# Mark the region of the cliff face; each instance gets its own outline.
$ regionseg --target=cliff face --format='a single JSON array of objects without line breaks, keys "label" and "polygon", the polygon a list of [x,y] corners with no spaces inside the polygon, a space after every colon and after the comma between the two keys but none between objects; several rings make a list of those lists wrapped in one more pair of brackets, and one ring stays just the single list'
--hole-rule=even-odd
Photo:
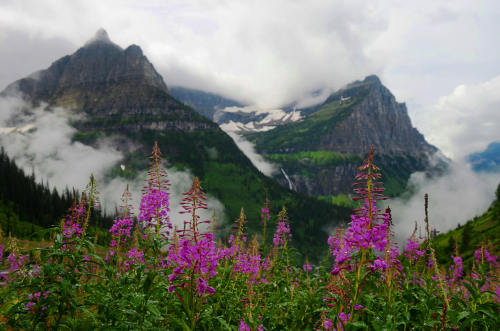
[{"label": "cliff face", "polygon": [[[382,169],[389,195],[402,193],[412,172],[429,170],[430,166],[430,156],[438,150],[426,142],[424,138],[411,124],[405,104],[396,102],[395,98],[376,76],[369,76],[365,80],[355,82],[333,94],[322,104],[308,110],[309,114],[303,121],[282,126],[268,132],[254,134],[247,136],[256,143],[256,148],[270,160],[281,165],[297,191],[311,195],[326,195],[352,192],[352,184],[358,168],[371,145],[375,146],[377,156],[376,161]],[[279,174],[276,179],[283,185],[290,186],[289,180]]]},{"label": "cliff face", "polygon": [[111,124],[106,128],[111,129],[120,123],[130,127],[134,122],[152,128],[181,130],[214,129],[215,125],[175,99],[171,96],[163,79],[144,55],[140,47],[132,45],[124,49],[110,41],[105,30],[99,30],[96,36],[75,52],[56,61],[47,69],[17,81],[7,87],[3,94],[20,93],[22,97],[34,104],[45,102],[52,106],[59,106],[89,115],[87,120],[77,125],[88,129],[100,122]]},{"label": "cliff face", "polygon": [[[419,158],[428,153],[432,153],[437,150],[427,143],[422,135],[412,126],[405,104],[396,102],[395,98],[389,90],[381,84],[380,80],[375,76],[368,76],[360,85],[366,85],[367,94],[358,104],[354,106],[350,115],[322,136],[318,144],[318,149],[335,151],[346,154],[364,155],[370,148],[372,144],[376,146],[378,154],[391,155],[405,154]],[[326,101],[339,102],[336,98],[339,94],[344,98],[349,98],[349,89],[354,88],[359,84],[354,83],[349,87],[336,93],[335,98]]]}]

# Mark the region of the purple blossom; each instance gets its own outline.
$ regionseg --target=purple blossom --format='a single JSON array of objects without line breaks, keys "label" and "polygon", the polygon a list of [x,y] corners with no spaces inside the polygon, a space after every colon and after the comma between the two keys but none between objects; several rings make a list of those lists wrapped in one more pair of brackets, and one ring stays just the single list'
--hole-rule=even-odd
[{"label": "purple blossom", "polygon": [[333,329],[333,323],[330,318],[325,318],[324,323],[323,321],[323,326],[326,331],[329,331]]},{"label": "purple blossom", "polygon": [[6,261],[10,266],[9,272],[13,272],[16,271],[23,265],[29,261],[29,255],[23,255],[19,256],[14,253],[10,253],[6,260]]},{"label": "purple blossom", "polygon": [[215,293],[215,289],[214,288],[209,286],[204,278],[201,277],[197,279],[197,285],[196,287],[197,291],[199,294],[203,294],[207,293],[211,294]]},{"label": "purple blossom", "polygon": [[[343,267],[342,265],[351,258],[352,254],[362,249],[373,249],[384,252],[388,243],[387,238],[387,232],[389,224],[389,214],[382,214],[383,218],[382,222],[376,221],[380,213],[375,204],[375,201],[372,201],[371,211],[373,220],[370,219],[369,203],[366,199],[359,213],[351,216],[351,224],[342,237],[340,234],[335,237],[330,237],[328,240],[331,254],[335,257],[335,265],[332,271],[332,275],[338,274]],[[383,262],[380,260],[377,264],[372,267],[376,270],[383,267]]]},{"label": "purple blossom", "polygon": [[240,320],[240,322],[239,331],[251,331],[250,327],[243,321],[245,320]]},{"label": "purple blossom", "polygon": [[261,219],[264,220],[269,221],[270,219],[270,213],[269,209],[265,208],[262,208],[261,211]]},{"label": "purple blossom", "polygon": [[114,224],[112,226],[109,231],[115,237],[120,237],[122,240],[131,237],[131,233],[134,223],[135,222],[131,219],[125,218],[127,219],[118,219],[118,218],[114,220]]},{"label": "purple blossom", "polygon": [[463,267],[462,258],[459,256],[452,256],[452,257],[454,264],[450,266],[450,271],[452,278],[451,280],[454,281],[458,281],[462,278],[463,274]]},{"label": "purple blossom", "polygon": [[412,238],[409,238],[404,253],[406,258],[410,260],[413,263],[425,254],[425,250],[418,250],[419,245],[416,241],[415,243]]},{"label": "purple blossom", "polygon": [[491,265],[496,266],[498,265],[497,258],[498,257],[493,255],[485,248],[481,249],[477,249],[474,253],[474,255],[477,261],[481,263],[482,263],[482,259],[484,255],[484,259],[490,263]]},{"label": "purple blossom", "polygon": [[306,271],[311,271],[312,269],[312,265],[306,264],[303,265],[303,270]]},{"label": "purple blossom", "polygon": [[338,315],[339,319],[341,320],[343,324],[346,324],[351,317],[351,316],[350,312],[349,314],[345,314],[344,312],[340,312]]},{"label": "purple blossom", "polygon": [[144,263],[143,259],[144,255],[144,252],[140,251],[135,247],[131,249],[130,249],[127,254],[128,259],[124,261],[125,270],[128,271],[132,265],[140,264]]},{"label": "purple blossom", "polygon": [[[151,189],[143,195],[141,199],[140,206],[140,211],[138,216],[138,220],[144,224],[146,228],[150,228],[159,225],[161,229],[165,224],[170,230],[172,227],[168,215],[169,210],[170,212],[169,203],[169,196],[167,192],[155,189]],[[167,230],[167,235],[169,233]]]},{"label": "purple blossom", "polygon": [[375,259],[373,263],[372,270],[373,271],[381,270],[382,271],[386,270],[387,266],[387,262],[382,258],[384,257],[378,256],[377,259]]},{"label": "purple blossom", "polygon": [[288,223],[283,221],[280,221],[277,226],[277,228],[274,234],[273,242],[276,247],[278,246],[283,247],[285,243],[288,233],[288,237],[290,237],[291,236],[290,231],[290,227]]},{"label": "purple blossom", "polygon": [[[203,278],[203,281],[206,282],[216,275],[216,269],[220,257],[213,241],[213,234],[207,233],[202,239],[195,242],[188,239],[182,239],[178,246],[172,244],[169,248],[169,252],[167,258],[167,262],[169,265],[174,267],[173,273],[169,275],[169,280],[172,282],[185,274],[189,274],[193,272],[197,278]],[[196,283],[201,285],[197,290],[202,290],[204,293],[199,292],[200,295],[206,293],[203,283],[198,283],[198,279]],[[212,292],[211,288],[207,291]]]},{"label": "purple blossom", "polygon": [[253,255],[247,253],[243,253],[236,256],[235,260],[234,269],[235,272],[249,275],[249,283],[265,282],[265,272],[269,269],[270,265],[267,260],[267,258],[261,261],[261,257],[259,254]]}]

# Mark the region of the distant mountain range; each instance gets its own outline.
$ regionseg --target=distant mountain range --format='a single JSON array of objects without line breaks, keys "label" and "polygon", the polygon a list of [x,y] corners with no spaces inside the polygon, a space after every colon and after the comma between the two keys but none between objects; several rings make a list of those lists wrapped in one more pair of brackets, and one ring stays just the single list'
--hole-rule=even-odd
[{"label": "distant mountain range", "polygon": [[[148,156],[156,140],[165,158],[172,167],[191,170],[200,179],[205,190],[223,203],[228,220],[232,221],[239,217],[241,207],[245,207],[249,228],[254,230],[259,227],[260,210],[267,194],[271,202],[271,213],[277,213],[283,206],[287,206],[296,247],[313,259],[326,243],[327,234],[324,229],[348,217],[349,210],[291,191],[262,174],[238,148],[231,138],[214,122],[196,112],[189,106],[174,98],[163,79],[144,55],[140,47],[132,45],[124,49],[112,42],[104,30],[99,30],[93,38],[73,54],[62,57],[46,69],[10,84],[0,96],[17,95],[33,106],[47,104],[47,108],[62,107],[74,113],[84,115],[71,123],[78,131],[72,139],[95,147],[101,138],[112,137],[117,149],[123,153],[124,158],[111,173],[121,177],[120,164],[124,164],[135,174],[148,168]],[[212,104],[231,105],[222,99],[208,99]],[[183,96],[197,95],[184,89]]]},{"label": "distant mountain range", "polygon": [[[351,186],[358,167],[371,144],[375,145],[378,163],[381,167],[388,194],[392,196],[399,195],[406,190],[409,177],[414,171],[426,171],[430,173],[440,171],[446,167],[446,160],[437,158],[437,164],[430,162],[437,149],[426,142],[424,138],[412,125],[404,103],[398,103],[390,91],[383,85],[377,76],[368,76],[362,81],[354,82],[327,97],[323,102],[306,108],[297,108],[295,103],[281,109],[267,110],[241,106],[225,106],[234,101],[200,91],[191,90],[191,98],[185,99],[185,95],[178,95],[180,100],[191,104],[202,114],[206,113],[205,109],[212,109],[213,118],[224,130],[242,134],[255,143],[257,151],[265,156],[267,160],[280,166],[280,171],[273,177],[279,182],[290,189],[313,196],[326,195],[349,194],[352,190]],[[216,104],[210,100],[223,100]]]},{"label": "distant mountain range", "polygon": [[500,142],[494,142],[489,144],[485,150],[481,152],[476,153],[469,155],[468,159],[471,164],[474,171],[479,172],[500,172]]}]

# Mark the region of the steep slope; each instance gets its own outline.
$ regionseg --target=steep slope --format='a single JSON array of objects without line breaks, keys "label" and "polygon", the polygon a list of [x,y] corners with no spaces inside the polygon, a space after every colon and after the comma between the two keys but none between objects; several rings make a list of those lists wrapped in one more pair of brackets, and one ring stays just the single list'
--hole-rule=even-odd
[{"label": "steep slope", "polygon": [[[267,192],[271,201],[271,211],[276,214],[284,205],[288,209],[297,245],[312,258],[326,243],[325,227],[346,218],[349,211],[345,208],[334,208],[327,203],[303,196],[285,189],[259,172],[237,147],[231,138],[214,123],[172,97],[164,81],[144,55],[138,46],[132,45],[124,50],[110,41],[105,31],[99,31],[93,39],[73,54],[59,59],[47,69],[13,83],[1,95],[18,94],[34,105],[46,103],[51,107],[60,106],[84,116],[72,124],[79,130],[74,139],[90,145],[97,144],[100,137],[112,137],[117,147],[125,156],[121,162],[131,170],[125,174],[132,176],[148,168],[148,155],[154,142],[157,141],[169,165],[182,169],[188,168],[201,179],[204,189],[223,203],[228,220],[234,220],[239,216],[240,208],[245,207],[251,230],[259,227],[260,210]],[[111,175],[124,175],[118,164]]]},{"label": "steep slope", "polygon": [[423,137],[411,124],[405,105],[397,102],[388,89],[382,85],[378,77],[369,75],[365,80],[352,83],[345,88],[333,94],[321,105],[304,110],[308,115],[304,120],[279,127],[267,132],[251,134],[247,137],[256,143],[256,148],[270,160],[281,164],[283,176],[278,178],[283,185],[292,186],[298,191],[311,195],[335,195],[341,193],[350,193],[353,180],[363,155],[369,150],[371,144],[375,145],[377,156],[377,164],[381,167],[388,194],[395,195],[404,191],[408,178],[412,172],[426,170],[430,165],[430,156],[436,152],[436,148],[428,144]]}]

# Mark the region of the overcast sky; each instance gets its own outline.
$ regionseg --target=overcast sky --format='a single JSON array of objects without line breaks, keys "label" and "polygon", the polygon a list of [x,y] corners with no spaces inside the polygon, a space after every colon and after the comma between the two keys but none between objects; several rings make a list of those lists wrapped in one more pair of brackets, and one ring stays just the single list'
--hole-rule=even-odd
[{"label": "overcast sky", "polygon": [[0,8],[0,90],[13,81],[48,66],[57,59],[78,49],[101,27],[105,28],[114,42],[124,47],[134,43],[139,45],[170,86],[179,85],[215,92],[247,103],[265,107],[276,107],[305,97],[308,92],[318,89],[335,89],[370,74],[377,74],[400,102],[406,102],[414,124],[429,140],[450,156],[457,158],[474,151],[484,149],[489,142],[500,141],[500,59],[498,37],[500,33],[500,1],[447,1],[351,0],[347,1],[251,0],[160,1],[22,0],[1,0]]}]

